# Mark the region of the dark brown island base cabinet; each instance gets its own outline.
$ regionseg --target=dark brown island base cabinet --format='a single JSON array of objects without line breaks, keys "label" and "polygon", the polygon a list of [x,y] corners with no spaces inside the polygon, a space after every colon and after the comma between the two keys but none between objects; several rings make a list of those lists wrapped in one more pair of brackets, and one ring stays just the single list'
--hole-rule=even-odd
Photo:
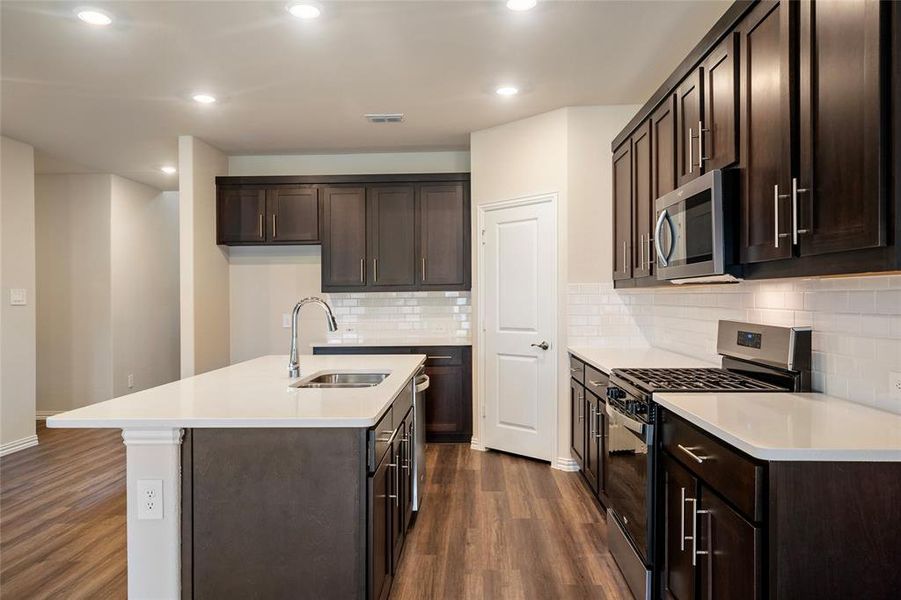
[{"label": "dark brown island base cabinet", "polygon": [[745,279],[860,273],[901,270],[901,174],[901,3],[875,0],[848,0],[843,2],[764,0],[735,2],[612,143],[614,276],[616,288],[667,284],[654,278],[653,228],[656,198],[712,169],[738,170],[738,191],[728,199],[726,233],[737,241],[738,257]]},{"label": "dark brown island base cabinet", "polygon": [[373,428],[187,429],[182,447],[182,528],[181,551],[182,598],[199,600],[229,598],[288,598],[307,599],[336,598],[383,600],[388,596],[412,518],[413,454],[416,435],[412,409],[412,383],[400,393]]},{"label": "dark brown island base cabinet", "polygon": [[857,598],[894,599],[901,588],[901,572],[895,564],[901,552],[901,512],[896,501],[901,493],[901,464],[871,462],[768,462],[755,459],[662,409],[660,521],[661,558],[660,585],[664,599],[743,600],[815,598],[821,600]]},{"label": "dark brown island base cabinet", "polygon": [[419,175],[306,176],[290,177],[217,177],[217,242],[226,245],[322,244],[322,292],[396,291],[457,291],[471,289],[471,235],[469,174],[423,174]]},{"label": "dark brown island base cabinet", "polygon": [[426,441],[430,443],[450,442],[469,443],[472,437],[472,358],[470,346],[423,346],[419,347],[401,346],[356,347],[352,346],[327,346],[314,348],[315,355],[357,354],[426,354],[425,373],[429,376],[430,385],[426,393],[426,407],[425,430]]},{"label": "dark brown island base cabinet", "polygon": [[607,503],[604,462],[608,429],[605,410],[606,406],[606,392],[608,377],[601,372],[571,355],[570,359],[571,417],[571,453],[594,496],[603,504]]}]

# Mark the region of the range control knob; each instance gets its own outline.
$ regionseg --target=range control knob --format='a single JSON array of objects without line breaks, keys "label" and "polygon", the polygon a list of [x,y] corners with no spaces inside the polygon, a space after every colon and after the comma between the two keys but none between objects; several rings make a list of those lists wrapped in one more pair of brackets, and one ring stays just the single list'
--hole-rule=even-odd
[{"label": "range control knob", "polygon": [[607,396],[612,399],[625,399],[626,395],[625,391],[619,388],[614,387],[610,387],[607,391]]}]

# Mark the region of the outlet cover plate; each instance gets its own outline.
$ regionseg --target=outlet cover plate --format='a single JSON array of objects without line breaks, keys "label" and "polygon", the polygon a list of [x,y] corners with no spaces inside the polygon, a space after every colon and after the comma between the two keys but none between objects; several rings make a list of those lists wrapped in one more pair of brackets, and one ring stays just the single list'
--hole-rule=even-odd
[{"label": "outlet cover plate", "polygon": [[136,490],[138,507],[137,511],[139,520],[163,520],[163,489],[162,480],[158,479],[137,480]]}]

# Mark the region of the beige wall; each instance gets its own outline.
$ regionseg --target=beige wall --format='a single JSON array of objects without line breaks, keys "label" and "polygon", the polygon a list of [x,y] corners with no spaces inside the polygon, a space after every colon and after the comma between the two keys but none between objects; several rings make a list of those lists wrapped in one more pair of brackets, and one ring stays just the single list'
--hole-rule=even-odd
[{"label": "beige wall", "polygon": [[243,156],[232,156],[228,158],[228,167],[229,175],[307,175],[405,173],[452,172],[468,172],[470,168],[470,156],[468,151],[448,151],[442,152],[361,153],[353,154]]},{"label": "beige wall", "polygon": [[229,365],[229,281],[228,248],[216,246],[215,177],[228,173],[227,157],[217,149],[192,136],[180,136],[179,141],[179,223],[181,344],[180,348],[181,376],[186,377]]},{"label": "beige wall", "polygon": [[[177,380],[180,372],[179,345],[178,192],[166,192],[117,176],[111,176],[111,229],[112,367],[113,395],[118,396]],[[128,375],[133,375],[134,387],[128,388]]]},{"label": "beige wall", "polygon": [[[639,107],[633,106],[565,108],[471,134],[472,194],[475,205],[548,193],[557,193],[558,256],[557,261],[557,327],[558,395],[556,454],[553,458],[555,465],[566,466],[569,458],[569,417],[566,342],[567,281],[593,274],[599,277],[609,269],[609,212],[611,204],[610,169],[610,142]],[[473,211],[473,306],[478,307],[478,213]],[[479,365],[476,357],[474,367],[474,443],[478,443],[482,399],[479,393]],[[473,323],[474,343],[477,349],[480,328],[477,313]]]},{"label": "beige wall", "polygon": [[62,411],[109,399],[112,395],[110,244],[111,176],[103,174],[48,175],[36,175],[37,261],[37,346],[38,368],[37,405],[41,413]]},{"label": "beige wall", "polygon": [[[35,443],[36,354],[35,336],[36,318],[34,164],[34,151],[31,146],[5,137],[0,137],[0,444],[6,452]],[[24,306],[10,306],[9,301],[10,288],[25,288],[28,303]]]}]

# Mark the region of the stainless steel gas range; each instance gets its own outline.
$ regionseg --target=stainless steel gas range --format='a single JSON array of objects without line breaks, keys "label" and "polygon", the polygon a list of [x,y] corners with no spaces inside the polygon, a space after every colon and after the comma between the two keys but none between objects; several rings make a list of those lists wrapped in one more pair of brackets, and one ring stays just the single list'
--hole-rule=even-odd
[{"label": "stainless steel gas range", "polygon": [[657,517],[657,406],[653,401],[653,394],[659,392],[765,392],[808,391],[810,387],[811,334],[810,328],[785,328],[721,320],[718,329],[718,352],[722,359],[722,368],[680,369],[613,369],[607,391],[606,410],[609,426],[605,455],[608,501],[608,545],[632,592],[637,599],[656,598],[654,570],[659,561],[658,545],[655,536]]}]

